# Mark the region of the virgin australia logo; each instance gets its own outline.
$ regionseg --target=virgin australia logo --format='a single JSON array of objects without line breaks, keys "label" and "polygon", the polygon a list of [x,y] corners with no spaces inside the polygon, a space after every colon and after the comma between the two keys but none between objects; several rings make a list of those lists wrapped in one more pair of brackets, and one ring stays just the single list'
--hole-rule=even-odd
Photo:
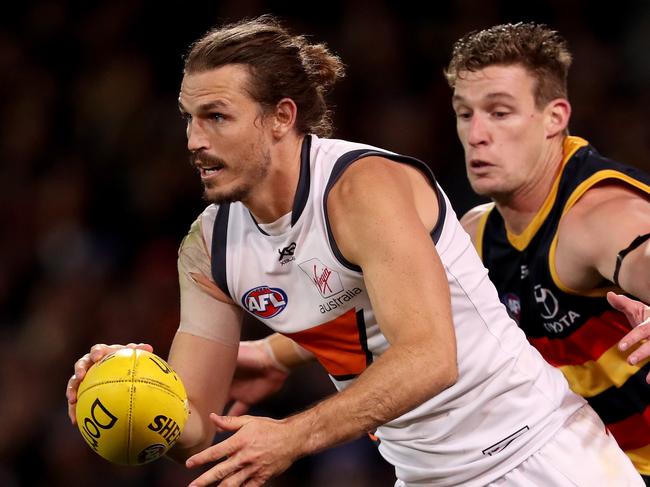
[{"label": "virgin australia logo", "polygon": [[337,272],[330,269],[317,259],[313,258],[298,265],[304,273],[308,276],[310,280],[316,287],[318,291],[323,298],[327,298],[339,293],[344,290],[339,274]]}]

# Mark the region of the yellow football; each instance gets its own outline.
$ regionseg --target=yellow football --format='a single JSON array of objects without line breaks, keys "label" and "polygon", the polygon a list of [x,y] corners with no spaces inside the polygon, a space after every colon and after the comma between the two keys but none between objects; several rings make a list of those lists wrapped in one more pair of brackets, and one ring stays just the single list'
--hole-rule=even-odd
[{"label": "yellow football", "polygon": [[84,439],[93,450],[105,459],[118,464],[137,465],[152,461],[164,455],[180,436],[188,416],[187,394],[180,378],[163,359],[147,351],[125,348],[105,357],[89,369],[78,389],[76,412],[77,424]]}]

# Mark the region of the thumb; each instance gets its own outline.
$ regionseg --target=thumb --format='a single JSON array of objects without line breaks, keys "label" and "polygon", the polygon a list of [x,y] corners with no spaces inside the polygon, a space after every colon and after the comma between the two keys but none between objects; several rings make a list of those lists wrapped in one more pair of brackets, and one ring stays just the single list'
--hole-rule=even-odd
[{"label": "thumb", "polygon": [[613,292],[609,291],[607,294],[607,299],[610,305],[617,310],[624,313],[628,319],[633,319],[636,308],[635,301],[631,299],[626,296],[617,294]]},{"label": "thumb", "polygon": [[617,310],[624,314],[633,328],[643,323],[646,318],[646,305],[641,302],[622,295],[618,295],[612,292],[608,292],[607,297],[609,303]]}]

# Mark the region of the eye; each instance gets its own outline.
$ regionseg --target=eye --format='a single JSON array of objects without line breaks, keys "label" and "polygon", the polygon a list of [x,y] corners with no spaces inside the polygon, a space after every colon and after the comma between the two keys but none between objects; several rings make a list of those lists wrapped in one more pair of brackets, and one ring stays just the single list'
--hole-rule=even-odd
[{"label": "eye", "polygon": [[472,113],[468,111],[460,111],[456,113],[456,116],[458,119],[466,121],[471,119]]},{"label": "eye", "polygon": [[225,118],[223,114],[221,113],[215,112],[217,113],[211,113],[210,116],[211,119],[217,122],[220,122],[224,120]]},{"label": "eye", "polygon": [[506,118],[509,114],[509,112],[501,110],[497,110],[492,112],[492,116],[497,119],[501,119]]}]

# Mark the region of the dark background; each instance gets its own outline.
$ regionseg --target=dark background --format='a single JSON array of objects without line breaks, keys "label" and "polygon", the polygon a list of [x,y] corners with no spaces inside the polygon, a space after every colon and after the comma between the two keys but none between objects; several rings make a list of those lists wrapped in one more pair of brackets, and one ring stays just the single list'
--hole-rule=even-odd
[{"label": "dark background", "polygon": [[[585,137],[610,157],[649,170],[650,2],[622,0],[595,6],[596,2],[552,0],[541,3],[502,0],[431,2],[288,2],[258,0],[171,2],[132,1],[128,2],[70,2],[40,1],[2,5],[0,24],[0,486],[185,486],[195,475],[165,459],[140,468],[114,467],[93,454],[67,419],[64,390],[74,362],[94,343],[149,342],[164,357],[178,322],[178,296],[175,259],[179,242],[204,205],[197,176],[187,164],[183,125],[175,103],[186,46],[214,24],[271,12],[286,20],[293,31],[327,43],[348,65],[348,75],[329,97],[335,111],[336,137],[363,142],[418,157],[431,165],[460,215],[477,202],[465,180],[461,147],[456,138],[449,90],[441,74],[454,40],[466,32],[506,21],[532,20],[549,23],[567,37],[575,57],[569,88],[573,106],[572,133]],[[392,470],[382,463],[368,440],[301,460],[271,486],[392,486]],[[256,413],[280,417],[304,407],[332,389],[322,372],[314,367],[301,369],[278,397],[261,406]],[[248,324],[244,337],[260,336],[260,327]]]}]

